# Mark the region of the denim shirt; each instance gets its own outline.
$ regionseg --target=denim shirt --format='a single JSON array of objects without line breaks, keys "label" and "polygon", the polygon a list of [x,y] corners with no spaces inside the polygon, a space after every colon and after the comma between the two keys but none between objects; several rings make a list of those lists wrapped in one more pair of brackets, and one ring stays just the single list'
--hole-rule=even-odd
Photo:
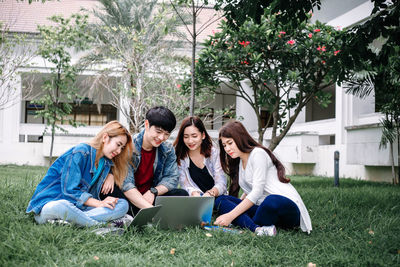
[{"label": "denim shirt", "polygon": [[[156,149],[156,154],[154,163],[153,168],[154,175],[153,179],[152,186],[163,185],[170,191],[171,190],[177,188],[178,184],[179,176],[176,160],[175,150],[171,144],[164,142]],[[141,151],[143,142],[144,130],[134,136],[133,139],[134,150],[132,160],[134,167],[130,166],[129,170],[128,175],[124,181],[122,190],[125,192],[131,189],[136,187],[134,174],[139,166],[141,159]]]},{"label": "denim shirt", "polygon": [[90,198],[94,198],[99,199],[99,195],[102,186],[113,164],[111,160],[105,158],[104,168],[97,182],[90,189],[90,184],[92,180],[95,170],[96,149],[87,144],[82,143],[72,148],[59,157],[51,166],[42,180],[38,185],[30,201],[26,210],[27,213],[32,212],[39,214],[43,206],[49,202],[62,199],[68,200],[79,208],[82,209],[86,201]]}]

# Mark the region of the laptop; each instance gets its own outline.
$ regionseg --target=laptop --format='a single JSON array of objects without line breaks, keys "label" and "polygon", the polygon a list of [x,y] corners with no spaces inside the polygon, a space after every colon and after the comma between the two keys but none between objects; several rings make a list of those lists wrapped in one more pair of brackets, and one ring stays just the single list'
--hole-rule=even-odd
[{"label": "laptop", "polygon": [[212,213],[214,204],[214,197],[200,197],[178,196],[157,196],[155,203],[155,205],[162,205],[161,210],[154,216],[153,222],[158,225],[162,229],[182,229],[189,226],[200,226],[203,224],[207,224],[211,222]]},{"label": "laptop", "polygon": [[145,224],[152,223],[152,220],[156,214],[160,211],[161,207],[162,206],[155,206],[153,207],[140,209],[138,213],[135,216],[131,224],[132,225],[139,227],[141,227],[147,225]]}]

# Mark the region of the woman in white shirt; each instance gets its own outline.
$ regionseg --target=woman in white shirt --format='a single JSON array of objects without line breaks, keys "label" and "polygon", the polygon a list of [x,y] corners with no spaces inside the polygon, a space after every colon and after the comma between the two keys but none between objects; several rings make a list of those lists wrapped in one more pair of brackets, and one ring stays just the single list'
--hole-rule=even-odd
[{"label": "woman in white shirt", "polygon": [[190,116],[183,120],[176,139],[174,143],[180,177],[180,184],[182,188],[188,192],[190,196],[212,196],[217,197],[226,193],[226,177],[224,172],[221,167],[219,157],[219,151],[213,146],[211,138],[208,134],[201,119],[195,116]]},{"label": "woman in white shirt", "polygon": [[[225,226],[232,224],[249,229],[259,235],[263,235],[272,236],[276,235],[276,226],[287,229],[299,227],[305,232],[309,233],[312,229],[311,222],[308,212],[300,196],[294,187],[289,182],[291,180],[285,177],[285,169],[281,162],[275,157],[271,151],[258,143],[252,138],[242,124],[237,121],[231,121],[221,128],[219,134],[220,156],[222,168],[231,177],[230,196],[222,196],[214,202],[219,215],[214,224]],[[239,189],[239,185],[243,192],[240,199],[233,197],[238,195]]]}]

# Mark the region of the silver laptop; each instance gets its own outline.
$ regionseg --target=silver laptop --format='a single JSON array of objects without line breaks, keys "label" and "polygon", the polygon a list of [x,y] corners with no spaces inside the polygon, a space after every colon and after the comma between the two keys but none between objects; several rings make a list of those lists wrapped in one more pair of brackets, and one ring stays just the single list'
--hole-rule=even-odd
[{"label": "silver laptop", "polygon": [[156,206],[153,207],[140,209],[138,213],[135,216],[131,224],[132,225],[139,227],[141,227],[149,223],[152,223],[152,220],[156,214],[160,211],[161,207],[156,205]]},{"label": "silver laptop", "polygon": [[214,204],[214,197],[200,197],[178,196],[158,196],[155,201],[155,205],[162,205],[162,207],[158,213],[154,216],[153,222],[158,225],[162,229],[181,229],[190,226],[200,226],[204,223],[207,224],[211,222],[212,213]]}]

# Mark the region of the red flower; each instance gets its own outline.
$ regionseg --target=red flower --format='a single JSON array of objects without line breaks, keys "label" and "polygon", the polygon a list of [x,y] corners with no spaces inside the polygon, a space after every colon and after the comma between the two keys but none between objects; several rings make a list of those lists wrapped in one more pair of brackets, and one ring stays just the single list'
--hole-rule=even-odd
[{"label": "red flower", "polygon": [[320,47],[322,46],[318,46],[317,49],[318,51],[322,52],[326,51],[326,47],[324,46]]},{"label": "red flower", "polygon": [[181,84],[177,84],[177,88],[181,88]]},{"label": "red flower", "polygon": [[334,51],[334,56],[335,56],[342,50],[336,50],[338,51]]},{"label": "red flower", "polygon": [[322,30],[318,29],[314,29],[314,32],[320,32]]},{"label": "red flower", "polygon": [[293,45],[294,45],[296,41],[294,40],[290,40],[286,42],[288,43],[286,44]]},{"label": "red flower", "polygon": [[251,43],[248,41],[241,41],[243,42],[239,41],[237,42],[244,47],[245,47]]},{"label": "red flower", "polygon": [[241,61],[241,64],[244,64],[249,65],[249,61],[248,63],[245,59],[244,61]]},{"label": "red flower", "polygon": [[325,64],[327,62],[323,60],[322,59],[322,64]]},{"label": "red flower", "polygon": [[286,34],[286,32],[282,31],[278,32],[281,34]]},{"label": "red flower", "polygon": [[310,38],[312,38],[313,34],[311,33],[309,33],[308,36]]}]

